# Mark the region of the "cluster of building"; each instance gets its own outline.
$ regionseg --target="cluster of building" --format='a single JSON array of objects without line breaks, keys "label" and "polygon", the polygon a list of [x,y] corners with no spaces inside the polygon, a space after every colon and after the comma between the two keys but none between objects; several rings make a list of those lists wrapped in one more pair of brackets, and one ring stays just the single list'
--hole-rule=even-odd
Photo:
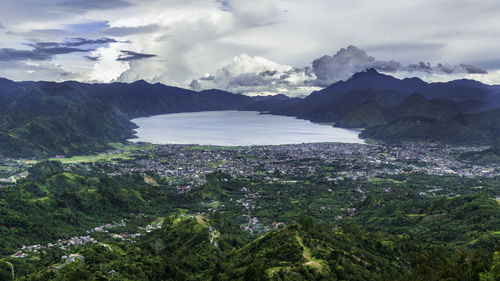
[{"label": "cluster of building", "polygon": [[163,220],[155,222],[149,224],[144,227],[138,226],[139,232],[135,233],[130,233],[126,232],[117,234],[112,234],[113,238],[126,241],[131,241],[129,242],[135,243],[135,239],[146,234],[147,233],[149,233],[154,230],[161,229],[161,228],[163,224]]},{"label": "cluster of building", "polygon": [[23,245],[21,249],[11,256],[13,257],[18,258],[23,258],[28,256],[28,254],[39,253],[44,250],[52,248],[59,248],[65,250],[71,247],[81,246],[85,245],[89,243],[97,243],[98,241],[92,237],[88,236],[78,236],[72,237],[68,239],[59,239],[54,243],[49,243],[45,245],[38,244],[27,246]]},{"label": "cluster of building", "polygon": [[109,229],[120,227],[124,227],[126,224],[127,219],[125,218],[119,222],[115,222],[109,223],[99,226],[98,226],[86,231],[88,233],[97,232],[108,233],[109,231]]},{"label": "cluster of building", "polygon": [[419,172],[434,175],[454,174],[465,177],[483,176],[488,177],[495,177],[500,175],[500,164],[485,166],[475,165],[469,162],[457,160],[458,156],[465,152],[483,148],[463,147],[457,147],[426,143],[389,146],[383,145],[328,143],[311,143],[305,144],[267,146],[221,147],[205,147],[199,148],[192,145],[156,145],[151,148],[134,152],[136,160],[114,163],[102,163],[112,176],[136,173],[155,173],[176,185],[179,193],[187,193],[193,187],[204,183],[206,174],[219,170],[226,172],[235,177],[246,177],[253,178],[260,177],[268,182],[286,179],[290,180],[311,176],[320,168],[329,163],[336,163],[342,165],[341,170],[336,174],[353,179],[362,179],[387,174],[398,174],[412,172]]},{"label": "cluster of building", "polygon": [[[19,258],[25,258],[30,254],[39,253],[44,250],[52,248],[58,248],[65,250],[73,247],[82,246],[91,243],[98,243],[99,241],[88,235],[84,236],[77,236],[66,239],[59,239],[54,243],[47,243],[46,245],[36,244],[27,246],[23,245],[12,257]],[[156,229],[160,229],[163,224],[163,220],[155,222],[149,224],[144,227],[138,226],[139,233],[130,234],[126,232],[119,234],[110,234],[113,238],[135,242],[135,238],[139,237]],[[125,218],[118,222],[107,223],[103,225],[95,227],[86,231],[87,235],[94,232],[109,233],[109,229],[125,226],[127,219]]]}]

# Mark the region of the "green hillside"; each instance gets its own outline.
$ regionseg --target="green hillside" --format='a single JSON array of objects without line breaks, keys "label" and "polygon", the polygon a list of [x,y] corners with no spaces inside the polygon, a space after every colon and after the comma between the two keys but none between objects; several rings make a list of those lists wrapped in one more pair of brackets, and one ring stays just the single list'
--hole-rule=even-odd
[{"label": "green hillside", "polygon": [[[178,192],[182,181],[174,183],[157,175],[134,172],[113,176],[113,166],[108,162],[94,162],[82,164],[65,164],[45,161],[28,168],[29,175],[18,184],[0,188],[0,275],[5,280],[11,280],[10,263],[18,280],[309,280],[490,280],[488,276],[496,276],[495,252],[500,244],[500,205],[494,197],[498,191],[498,178],[477,177],[465,178],[455,175],[440,176],[414,173],[406,173],[359,180],[347,179],[325,182],[325,175],[331,176],[353,168],[339,163],[322,164],[314,173],[295,174],[296,181],[280,180],[271,184],[265,177],[254,176],[239,178],[221,171],[207,174],[202,185],[192,187],[189,193]],[[95,239],[88,243],[52,247],[47,245],[71,238]],[[23,245],[42,245],[41,250],[23,250],[28,257],[16,258],[11,255],[22,249]],[[114,165],[128,165],[154,156],[146,153],[137,159],[126,159]],[[296,160],[293,167],[301,167],[304,163]]]},{"label": "green hillside", "polygon": [[479,152],[472,152],[464,153],[461,157],[461,159],[467,160],[476,163],[485,165],[486,164],[496,163],[500,163],[500,142],[497,142],[497,143],[493,145],[489,148]]}]

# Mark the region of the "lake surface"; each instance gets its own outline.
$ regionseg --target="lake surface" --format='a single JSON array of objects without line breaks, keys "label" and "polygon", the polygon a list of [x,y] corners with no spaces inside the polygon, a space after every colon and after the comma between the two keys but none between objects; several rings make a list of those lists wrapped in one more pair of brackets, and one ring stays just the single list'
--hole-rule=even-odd
[{"label": "lake surface", "polygon": [[140,126],[136,130],[138,138],[131,140],[160,144],[192,144],[228,146],[243,145],[267,145],[290,144],[322,142],[365,143],[357,137],[361,131],[331,127],[327,125],[321,125],[291,117],[262,114],[252,111],[207,111],[200,112],[168,114],[139,118],[130,120]]}]

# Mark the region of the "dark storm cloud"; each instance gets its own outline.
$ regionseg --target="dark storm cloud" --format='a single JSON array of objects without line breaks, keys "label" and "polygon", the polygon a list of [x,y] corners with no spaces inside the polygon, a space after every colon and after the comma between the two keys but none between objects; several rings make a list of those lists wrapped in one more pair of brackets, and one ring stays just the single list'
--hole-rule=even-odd
[{"label": "dark storm cloud", "polygon": [[118,41],[114,39],[110,38],[91,39],[79,38],[71,38],[70,41],[65,42],[60,45],[75,47],[75,46],[90,45],[97,44],[101,45],[105,45],[111,43],[116,43],[120,42],[123,43],[122,41]]},{"label": "dark storm cloud", "polygon": [[392,61],[374,61],[368,64],[368,68],[373,68],[380,71],[385,72],[396,72],[401,69],[402,65],[399,62],[391,60]]},{"label": "dark storm cloud", "polygon": [[8,61],[31,60],[49,60],[53,57],[50,54],[38,51],[39,50],[20,50],[8,48],[1,48],[0,51],[0,61]]},{"label": "dark storm cloud", "polygon": [[411,64],[403,68],[402,70],[410,72],[423,72],[432,73],[433,71],[433,69],[430,63],[428,61],[427,63],[423,62],[419,62],[418,64]]},{"label": "dark storm cloud", "polygon": [[28,45],[33,47],[36,48],[44,48],[59,47],[60,45],[60,43],[54,42],[35,42],[37,43],[29,44]]},{"label": "dark storm cloud", "polygon": [[138,34],[145,34],[155,32],[159,30],[160,26],[156,24],[151,24],[149,25],[140,26],[134,27],[114,27],[103,30],[102,33],[106,35],[117,36],[126,36]]},{"label": "dark storm cloud", "polygon": [[69,47],[49,47],[51,48],[47,48],[35,49],[34,51],[48,54],[52,56],[53,55],[67,54],[79,52],[87,52],[95,50],[93,49],[84,49]]},{"label": "dark storm cloud", "polygon": [[[337,81],[347,79],[351,75],[366,68],[368,64],[375,62],[375,58],[369,55],[363,50],[351,45],[346,48],[341,48],[334,56],[325,55],[317,59],[312,62],[312,68],[317,78],[317,82],[319,86],[327,86]],[[383,61],[378,63],[382,65]]]},{"label": "dark storm cloud", "polygon": [[59,4],[63,7],[80,10],[111,9],[115,9],[119,8],[128,7],[132,5],[130,2],[123,0],[66,0]]},{"label": "dark storm cloud", "polygon": [[468,64],[452,65],[445,64],[439,63],[435,66],[433,66],[428,62],[420,62],[417,64],[411,64],[407,66],[400,69],[402,71],[415,72],[438,73],[452,74],[455,73],[479,74],[485,74],[489,73],[486,70],[476,66]]},{"label": "dark storm cloud", "polygon": [[99,60],[100,56],[85,56],[86,59],[91,61],[95,61]]},{"label": "dark storm cloud", "polygon": [[454,72],[456,68],[452,66],[448,65],[445,65],[441,63],[438,63],[438,64],[435,68],[444,73],[450,74]]},{"label": "dark storm cloud", "polygon": [[117,61],[128,61],[144,59],[158,56],[154,54],[147,54],[130,51],[124,50],[119,51],[121,52],[120,56],[117,59]]},{"label": "dark storm cloud", "polygon": [[72,38],[67,41],[61,42],[41,42],[27,43],[26,45],[32,48],[31,50],[22,50],[10,48],[4,48],[0,49],[0,61],[7,61],[35,60],[39,61],[50,60],[56,55],[61,55],[73,53],[82,53],[96,50],[93,48],[77,48],[86,45],[105,45],[111,43],[120,42],[109,38],[93,39],[77,38]]},{"label": "dark storm cloud", "polygon": [[272,71],[268,70],[266,71],[264,71],[258,74],[261,76],[273,76],[278,72],[275,70]]},{"label": "dark storm cloud", "polygon": [[486,70],[476,66],[468,64],[461,64],[459,65],[467,71],[467,73],[474,74],[487,74],[488,72]]}]

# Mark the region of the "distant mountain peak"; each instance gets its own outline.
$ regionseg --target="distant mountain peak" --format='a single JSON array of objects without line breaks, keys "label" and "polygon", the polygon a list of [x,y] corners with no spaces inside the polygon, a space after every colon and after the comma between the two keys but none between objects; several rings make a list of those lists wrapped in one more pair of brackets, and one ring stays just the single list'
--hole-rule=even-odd
[{"label": "distant mountain peak", "polygon": [[388,78],[396,80],[398,80],[398,79],[388,75],[383,74],[377,71],[377,70],[373,68],[370,68],[363,70],[352,75],[353,76],[346,81],[349,81],[361,79],[370,79],[370,80],[382,78]]},{"label": "distant mountain peak", "polygon": [[141,85],[147,85],[151,84],[143,79],[139,79],[141,80],[138,80],[132,83],[132,84]]},{"label": "distant mountain peak", "polygon": [[379,74],[379,72],[374,68],[369,68],[362,71],[363,72],[373,74]]}]

